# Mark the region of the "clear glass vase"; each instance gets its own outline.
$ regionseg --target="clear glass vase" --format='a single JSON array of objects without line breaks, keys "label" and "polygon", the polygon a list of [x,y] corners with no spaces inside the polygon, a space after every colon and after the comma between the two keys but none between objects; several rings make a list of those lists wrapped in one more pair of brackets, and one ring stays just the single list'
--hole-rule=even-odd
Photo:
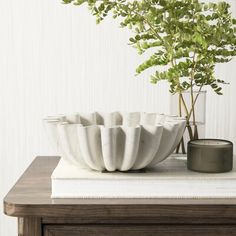
[{"label": "clear glass vase", "polygon": [[[190,91],[186,91],[182,93],[182,96],[188,111],[189,112],[190,110],[191,112],[190,120],[189,118],[189,124],[186,125],[190,127],[186,127],[185,132],[183,136],[183,140],[176,150],[178,154],[179,153],[186,153],[187,142],[192,139],[201,138],[205,138],[205,132],[206,100],[206,91],[193,91],[193,99]],[[171,95],[171,108],[170,110],[171,114],[176,115],[180,115],[184,117],[188,116],[186,110],[182,102],[180,106],[179,94],[174,94],[176,95]],[[193,113],[191,110],[192,106],[192,100],[195,100],[196,98],[196,102],[194,104],[194,111]],[[193,135],[195,133],[193,132],[197,132],[196,136],[189,134],[192,132]]]}]

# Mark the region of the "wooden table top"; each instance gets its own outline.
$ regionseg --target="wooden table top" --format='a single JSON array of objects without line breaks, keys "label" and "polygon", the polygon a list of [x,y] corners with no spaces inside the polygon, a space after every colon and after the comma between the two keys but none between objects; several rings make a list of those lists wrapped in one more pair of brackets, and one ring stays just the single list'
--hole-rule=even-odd
[{"label": "wooden table top", "polygon": [[104,215],[109,216],[115,215],[128,217],[129,216],[136,217],[143,216],[148,213],[154,217],[161,216],[168,216],[174,213],[176,217],[194,213],[195,216],[201,215],[208,216],[210,210],[211,215],[217,215],[220,217],[236,217],[236,199],[163,199],[51,199],[51,175],[60,158],[58,157],[37,157],[9,192],[4,200],[4,211],[7,215],[20,217],[23,216],[34,216],[57,217],[69,215],[70,217],[75,216],[77,217],[87,215],[85,216],[93,215],[95,211],[100,216]]}]

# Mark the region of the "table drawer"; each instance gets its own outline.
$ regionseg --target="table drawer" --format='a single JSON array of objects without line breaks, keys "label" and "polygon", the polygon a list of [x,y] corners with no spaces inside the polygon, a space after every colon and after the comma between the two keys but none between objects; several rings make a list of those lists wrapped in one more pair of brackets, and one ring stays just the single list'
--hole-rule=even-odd
[{"label": "table drawer", "polygon": [[44,236],[173,236],[228,236],[232,236],[236,235],[236,225],[104,225],[100,226],[96,225],[45,225],[44,228]]}]

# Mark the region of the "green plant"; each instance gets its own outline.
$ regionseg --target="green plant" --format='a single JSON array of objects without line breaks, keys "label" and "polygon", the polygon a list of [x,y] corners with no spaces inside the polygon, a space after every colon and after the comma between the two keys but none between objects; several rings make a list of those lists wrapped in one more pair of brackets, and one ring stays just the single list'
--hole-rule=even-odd
[{"label": "green plant", "polygon": [[[162,80],[168,81],[170,86],[170,92],[173,94],[178,93],[179,97],[179,115],[185,115],[187,120],[187,128],[190,139],[194,139],[198,138],[198,131],[195,116],[195,105],[199,94],[204,86],[209,85],[217,94],[221,95],[221,84],[227,83],[225,81],[215,78],[214,73],[216,64],[229,62],[236,53],[236,19],[233,18],[230,11],[230,5],[225,2],[213,3],[205,3],[198,0],[142,0],[138,1],[122,0],[63,0],[64,3],[72,3],[76,5],[87,3],[92,13],[97,19],[97,23],[100,23],[111,11],[113,18],[119,18],[121,27],[128,27],[133,31],[134,35],[130,40],[130,44],[136,47],[139,54],[143,54],[147,51],[151,49],[152,55],[140,65],[136,68],[137,75],[148,69],[153,67],[157,70],[151,77],[151,82],[155,84]],[[187,90],[190,90],[191,100],[191,106],[187,107],[182,93]],[[194,89],[198,91],[197,96],[193,96]],[[189,124],[192,117],[192,126]]]}]

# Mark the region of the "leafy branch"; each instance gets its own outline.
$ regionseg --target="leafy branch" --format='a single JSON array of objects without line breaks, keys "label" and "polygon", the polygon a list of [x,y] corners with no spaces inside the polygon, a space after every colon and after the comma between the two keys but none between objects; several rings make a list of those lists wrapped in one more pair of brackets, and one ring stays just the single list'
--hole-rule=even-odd
[{"label": "leafy branch", "polygon": [[[121,27],[127,27],[133,32],[133,36],[129,40],[130,45],[135,46],[139,54],[145,54],[148,50],[153,54],[136,68],[137,75],[151,68],[157,69],[151,76],[151,82],[155,84],[162,80],[167,81],[170,85],[169,89],[172,94],[179,94],[179,114],[187,117],[187,128],[189,132],[190,139],[198,138],[197,124],[195,110],[196,103],[200,93],[205,86],[210,86],[216,94],[221,95],[222,91],[221,85],[226,83],[224,80],[215,78],[215,68],[216,64],[229,62],[236,54],[236,20],[232,17],[229,4],[225,2],[211,3],[200,2],[200,0],[93,0],[62,0],[66,4],[80,5],[86,3],[92,14],[96,16],[97,23],[103,21],[105,17],[111,14],[113,18],[119,20]],[[188,108],[183,96],[183,92],[190,90],[191,102],[191,106]],[[190,123],[191,119],[195,130],[192,130]],[[194,91],[198,92],[194,98]]]}]

